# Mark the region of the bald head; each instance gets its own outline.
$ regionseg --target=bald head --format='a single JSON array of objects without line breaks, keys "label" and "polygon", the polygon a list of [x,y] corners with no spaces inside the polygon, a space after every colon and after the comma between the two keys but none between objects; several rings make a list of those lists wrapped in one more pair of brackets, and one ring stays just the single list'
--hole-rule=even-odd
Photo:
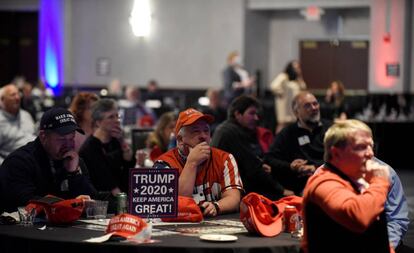
[{"label": "bald head", "polygon": [[0,89],[0,99],[1,103],[0,104],[2,109],[7,112],[16,116],[19,111],[20,107],[20,96],[19,91],[15,85],[13,84],[8,84],[6,85]]},{"label": "bald head", "polygon": [[311,93],[307,91],[303,91],[294,97],[292,104],[292,109],[299,122],[303,127],[307,128],[312,129],[319,124],[320,120],[320,107],[318,102],[315,96]]},{"label": "bald head", "polygon": [[315,96],[312,93],[308,91],[301,91],[293,98],[291,106],[292,106],[292,110],[295,112],[298,108],[304,99],[312,97],[316,100]]}]

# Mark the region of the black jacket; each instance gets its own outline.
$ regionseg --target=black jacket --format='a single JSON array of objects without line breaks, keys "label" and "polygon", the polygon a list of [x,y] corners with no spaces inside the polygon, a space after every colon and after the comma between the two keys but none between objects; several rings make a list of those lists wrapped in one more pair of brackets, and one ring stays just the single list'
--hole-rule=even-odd
[{"label": "black jacket", "polygon": [[55,174],[52,171],[51,162],[45,150],[41,144],[38,137],[35,140],[26,144],[10,154],[4,161],[0,168],[0,173],[1,203],[5,210],[10,212],[16,210],[18,206],[23,206],[27,204],[29,200],[40,198],[48,194],[51,194],[66,199],[74,198],[80,195],[88,195],[95,198],[96,191],[89,179],[87,168],[80,158],[79,163],[82,173],[81,175],[69,175],[63,167],[62,161],[54,161]]},{"label": "black jacket", "polygon": [[89,170],[91,181],[98,191],[110,191],[116,187],[118,187],[124,192],[128,192],[128,171],[135,166],[135,159],[128,161],[124,161],[121,145],[117,139],[112,138],[110,142],[106,144],[104,144],[97,138],[92,135],[86,139],[79,152],[80,157],[82,157],[86,164]]},{"label": "black jacket", "polygon": [[235,157],[246,193],[253,192],[259,193],[273,200],[277,200],[283,196],[283,187],[262,169],[263,161],[262,162],[263,152],[258,141],[256,133],[241,126],[233,120],[229,119],[218,126],[212,138],[211,145],[230,153]]},{"label": "black jacket", "polygon": [[265,156],[265,162],[272,167],[272,176],[277,179],[285,187],[296,192],[296,194],[301,194],[306,183],[308,176],[300,176],[290,168],[291,162],[296,159],[303,159],[308,161],[308,164],[314,165],[318,167],[323,164],[324,147],[323,140],[325,133],[332,123],[329,121],[321,121],[321,124],[311,132],[306,129],[299,127],[297,122],[291,124],[285,127],[281,132],[277,134],[268,152]]}]

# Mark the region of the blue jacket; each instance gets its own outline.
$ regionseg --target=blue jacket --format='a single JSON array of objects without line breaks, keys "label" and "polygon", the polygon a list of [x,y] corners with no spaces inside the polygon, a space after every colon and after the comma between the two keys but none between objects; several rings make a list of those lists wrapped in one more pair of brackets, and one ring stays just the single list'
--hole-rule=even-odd
[{"label": "blue jacket", "polygon": [[[407,231],[410,221],[408,215],[409,211],[407,202],[404,193],[401,182],[398,176],[393,168],[389,165],[390,171],[390,188],[387,196],[387,200],[385,204],[385,213],[386,215],[389,240],[393,247],[396,248],[399,244],[403,237]],[[378,161],[382,163],[382,161]]]}]

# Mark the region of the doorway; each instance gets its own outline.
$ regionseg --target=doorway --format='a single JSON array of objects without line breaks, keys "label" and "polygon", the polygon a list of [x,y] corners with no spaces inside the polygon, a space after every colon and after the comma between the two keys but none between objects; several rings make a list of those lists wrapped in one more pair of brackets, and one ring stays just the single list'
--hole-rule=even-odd
[{"label": "doorway", "polygon": [[300,42],[300,59],[303,73],[303,77],[309,89],[326,89],[332,80],[342,80],[347,90],[367,90],[368,86],[368,65],[369,43],[367,40],[304,40]]}]

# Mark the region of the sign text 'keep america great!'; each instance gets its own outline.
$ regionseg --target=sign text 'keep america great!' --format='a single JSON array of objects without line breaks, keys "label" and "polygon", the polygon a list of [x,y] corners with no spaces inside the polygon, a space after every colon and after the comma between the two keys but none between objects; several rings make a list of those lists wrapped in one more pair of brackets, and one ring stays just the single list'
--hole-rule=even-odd
[{"label": "sign text 'keep america great!'", "polygon": [[174,169],[169,169],[139,168],[139,169],[130,169],[129,200],[129,212],[134,215],[137,215],[141,217],[158,218],[167,218],[176,217],[177,213],[178,199],[178,172]]}]

